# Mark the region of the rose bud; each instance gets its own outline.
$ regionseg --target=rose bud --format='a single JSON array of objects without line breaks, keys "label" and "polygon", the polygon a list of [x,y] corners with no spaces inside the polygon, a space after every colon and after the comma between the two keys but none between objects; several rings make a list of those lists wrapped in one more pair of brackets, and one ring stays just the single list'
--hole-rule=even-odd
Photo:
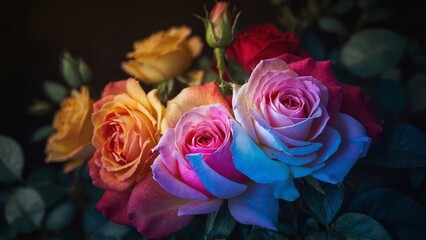
[{"label": "rose bud", "polygon": [[200,18],[204,23],[206,30],[206,40],[209,46],[213,48],[225,48],[231,45],[234,39],[235,33],[235,27],[237,19],[240,13],[234,14],[229,11],[229,3],[223,2],[218,2],[215,6],[211,11],[210,15],[206,12],[206,18]]}]

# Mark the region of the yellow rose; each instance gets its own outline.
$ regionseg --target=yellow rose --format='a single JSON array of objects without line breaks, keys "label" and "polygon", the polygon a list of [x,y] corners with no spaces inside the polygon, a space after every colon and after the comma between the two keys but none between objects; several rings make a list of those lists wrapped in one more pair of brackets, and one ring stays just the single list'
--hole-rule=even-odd
[{"label": "yellow rose", "polygon": [[200,54],[202,49],[202,43],[200,38],[195,36],[190,38],[187,37],[191,34],[191,29],[185,26],[173,27],[166,31],[158,32],[145,39],[138,41],[134,43],[134,51],[127,54],[127,56],[130,60],[122,63],[122,69],[132,76],[134,76],[146,84],[157,84],[177,76],[190,67],[194,58]]},{"label": "yellow rose", "polygon": [[161,103],[157,96],[157,91],[153,90],[146,94],[141,87],[139,82],[131,78],[129,79],[110,83],[105,87],[101,98],[94,105],[94,112],[92,116],[92,121],[94,125],[94,133],[92,141],[96,151],[88,165],[93,184],[106,190],[123,191],[132,186],[143,179],[151,170],[150,167],[157,154],[151,150],[156,146],[161,136],[159,129],[165,109]]},{"label": "yellow rose", "polygon": [[46,162],[66,162],[64,168],[64,172],[69,172],[80,165],[93,154],[94,150],[93,146],[91,144],[91,140],[93,133],[93,126],[91,120],[92,106],[93,102],[90,98],[88,88],[83,86],[80,91],[73,90],[70,97],[62,101],[59,111],[54,115],[53,126],[56,130],[48,139],[45,151],[46,155]]}]

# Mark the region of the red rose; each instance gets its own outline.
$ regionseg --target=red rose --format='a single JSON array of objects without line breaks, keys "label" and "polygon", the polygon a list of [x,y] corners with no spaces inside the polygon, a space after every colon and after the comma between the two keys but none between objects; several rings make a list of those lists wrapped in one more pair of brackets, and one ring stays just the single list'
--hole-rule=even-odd
[{"label": "red rose", "polygon": [[267,59],[275,57],[282,54],[287,53],[306,56],[306,54],[298,50],[299,38],[294,32],[283,32],[278,29],[272,24],[265,24],[261,25],[256,25],[251,27],[244,32],[238,32],[235,41],[231,47],[227,48],[226,53],[230,58],[237,61],[244,69],[247,73],[251,73],[254,67],[263,59]]}]

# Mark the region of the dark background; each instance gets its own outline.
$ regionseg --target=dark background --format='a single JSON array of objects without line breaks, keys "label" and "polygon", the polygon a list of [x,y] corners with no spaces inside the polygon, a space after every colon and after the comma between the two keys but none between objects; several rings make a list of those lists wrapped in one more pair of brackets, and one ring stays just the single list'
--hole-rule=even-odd
[{"label": "dark background", "polygon": [[[93,70],[95,89],[101,89],[107,82],[128,78],[120,68],[120,64],[125,58],[125,54],[130,51],[135,40],[147,37],[154,32],[167,29],[172,26],[185,25],[190,26],[195,34],[202,35],[204,30],[202,23],[192,15],[195,14],[204,15],[204,4],[209,9],[214,5],[214,1],[188,0],[56,0],[16,0],[12,1],[1,0],[0,5],[0,63],[0,134],[10,136],[19,142],[23,148],[26,161],[26,172],[43,163],[44,142],[34,143],[30,141],[30,137],[37,128],[51,122],[51,117],[39,118],[29,115],[27,109],[35,99],[48,100],[42,89],[42,83],[46,80],[62,82],[59,70],[59,58],[64,50],[84,59]],[[395,18],[388,23],[388,27],[407,37],[417,38],[424,53],[424,7],[417,5],[420,1],[398,1],[383,1],[395,10]],[[230,2],[243,11],[238,27],[243,29],[252,24],[267,22],[277,23],[278,11],[268,0],[239,0]]]}]

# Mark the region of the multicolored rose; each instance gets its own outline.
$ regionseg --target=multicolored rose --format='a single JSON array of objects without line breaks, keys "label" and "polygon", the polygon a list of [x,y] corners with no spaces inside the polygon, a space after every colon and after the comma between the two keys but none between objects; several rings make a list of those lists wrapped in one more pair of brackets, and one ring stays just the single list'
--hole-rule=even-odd
[{"label": "multicolored rose", "polygon": [[[231,153],[230,149],[233,139],[232,125],[236,123],[224,98],[220,95],[220,91],[216,84],[207,84],[216,92],[213,96],[220,96],[222,104],[205,104],[192,108],[184,113],[174,127],[166,129],[156,148],[159,154],[152,166],[153,178],[162,188],[154,187],[153,183],[146,184],[150,180],[145,180],[145,184],[139,184],[135,189],[129,201],[129,218],[143,235],[150,237],[157,238],[166,236],[179,230],[187,225],[192,215],[211,213],[218,210],[224,199],[228,199],[228,207],[233,217],[241,223],[256,225],[276,230],[276,224],[278,213],[278,204],[273,197],[271,187],[264,185],[256,185],[234,167],[233,161],[234,157]],[[158,194],[162,194],[162,202],[169,198],[167,203],[153,210],[152,206],[158,203]],[[191,98],[190,96],[178,96],[173,101],[174,105],[178,101]],[[197,89],[206,89],[206,84]],[[211,98],[207,95],[200,95],[206,98]],[[170,225],[171,218],[175,224]],[[191,97],[197,98],[197,94]]]},{"label": "multicolored rose", "polygon": [[309,58],[304,59],[289,54],[285,54],[280,57],[261,61],[255,68],[249,79],[248,83],[234,88],[233,106],[235,117],[241,125],[233,124],[234,143],[231,148],[235,155],[234,162],[237,169],[259,184],[271,184],[275,197],[291,201],[298,198],[299,194],[292,179],[311,176],[321,181],[335,184],[341,182],[357,160],[365,155],[370,145],[370,138],[366,135],[364,127],[351,116],[340,112],[342,100],[340,85],[332,71],[330,62],[317,62]]},{"label": "multicolored rose", "polygon": [[101,99],[94,104],[94,112],[92,118],[94,129],[94,133],[92,142],[96,149],[95,154],[89,162],[89,169],[93,184],[106,190],[123,191],[135,184],[144,178],[146,174],[150,172],[150,166],[157,155],[151,151],[157,144],[160,138],[160,125],[165,110],[158,98],[155,89],[146,94],[135,79],[129,79],[108,84],[105,88]]}]

